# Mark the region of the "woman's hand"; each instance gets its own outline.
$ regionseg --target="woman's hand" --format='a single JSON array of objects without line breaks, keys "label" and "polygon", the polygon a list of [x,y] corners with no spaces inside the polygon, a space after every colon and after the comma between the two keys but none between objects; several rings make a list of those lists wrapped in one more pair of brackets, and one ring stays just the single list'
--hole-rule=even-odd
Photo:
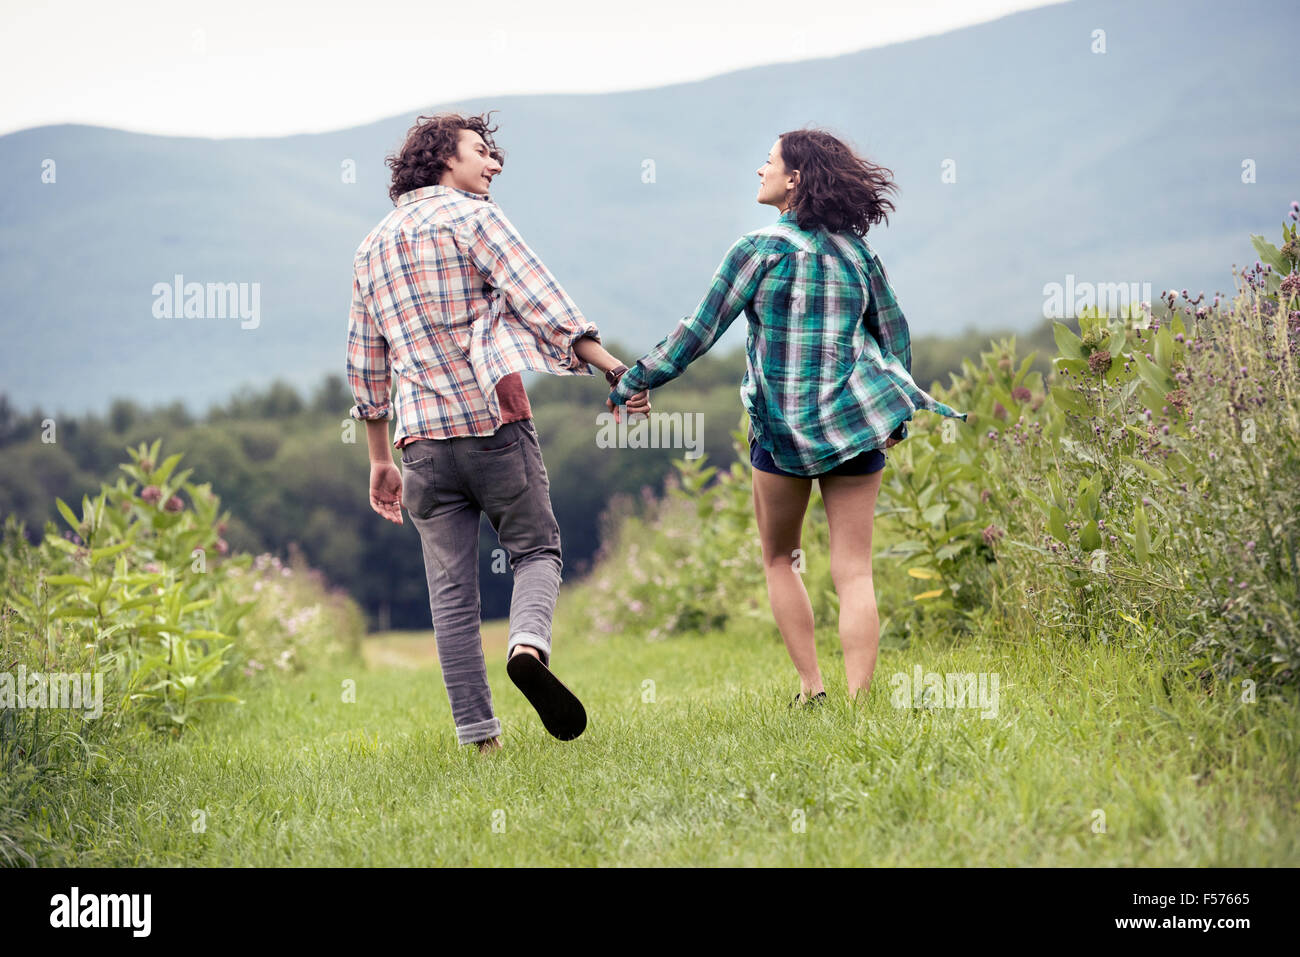
[{"label": "woman's hand", "polygon": [[[626,404],[626,408],[629,416],[636,414],[649,414],[651,407],[648,390],[643,390],[630,398]],[[618,407],[608,397],[606,403],[608,409],[613,412],[616,422],[621,421]]]}]

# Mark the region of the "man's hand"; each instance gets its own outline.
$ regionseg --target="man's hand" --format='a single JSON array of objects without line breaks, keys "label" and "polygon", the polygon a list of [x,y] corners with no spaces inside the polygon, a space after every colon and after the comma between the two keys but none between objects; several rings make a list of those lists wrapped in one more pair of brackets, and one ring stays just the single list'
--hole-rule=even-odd
[{"label": "man's hand", "polygon": [[380,462],[371,464],[369,497],[372,509],[385,518],[399,525],[404,523],[401,509],[402,489],[402,480],[400,470],[393,464]]},{"label": "man's hand", "polygon": [[[651,409],[648,390],[643,390],[630,398],[626,404],[626,408],[629,416],[636,414],[648,414]],[[607,408],[613,412],[616,422],[621,422],[619,408],[607,397],[606,402]]]},{"label": "man's hand", "polygon": [[897,444],[900,440],[891,437],[887,439],[884,448],[889,448]]}]

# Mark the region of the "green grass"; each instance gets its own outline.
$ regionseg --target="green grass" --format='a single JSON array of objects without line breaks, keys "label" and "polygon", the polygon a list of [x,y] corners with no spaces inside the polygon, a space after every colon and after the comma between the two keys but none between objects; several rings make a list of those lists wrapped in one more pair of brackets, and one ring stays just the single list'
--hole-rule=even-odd
[{"label": "green grass", "polygon": [[[489,627],[489,673],[504,731],[505,750],[486,756],[456,744],[449,709],[427,633],[370,639],[384,664],[268,682],[172,744],[140,735],[130,739],[120,762],[64,793],[48,815],[54,840],[71,851],[65,863],[93,866],[222,865],[803,865],[1294,866],[1298,864],[1296,762],[1300,714],[1292,701],[1243,702],[1221,685],[1212,696],[1171,679],[1166,687],[1149,653],[1109,645],[1053,647],[1049,642],[981,641],[882,651],[869,698],[855,710],[848,704],[835,640],[826,636],[820,652],[831,703],[819,712],[791,713],[785,707],[798,682],[779,641],[735,634],[689,635],[651,643],[627,636],[594,642],[558,635],[553,665],[589,707],[589,730],[574,743],[553,740],[505,675],[501,625]],[[935,672],[999,672],[999,714],[984,720],[977,710],[895,708],[889,677],[916,664]],[[341,701],[342,682],[356,681],[356,704]],[[645,681],[654,681],[654,702],[643,700]],[[205,811],[204,828],[196,833],[195,809]]]}]

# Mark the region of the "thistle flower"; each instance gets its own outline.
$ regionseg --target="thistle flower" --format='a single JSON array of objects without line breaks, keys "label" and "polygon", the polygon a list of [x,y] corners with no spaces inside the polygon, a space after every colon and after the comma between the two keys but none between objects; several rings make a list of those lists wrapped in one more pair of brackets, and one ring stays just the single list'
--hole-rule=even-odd
[{"label": "thistle flower", "polygon": [[173,513],[177,513],[183,510],[184,506],[182,499],[179,496],[173,495],[167,501],[164,506],[165,511]]},{"label": "thistle flower", "polygon": [[1004,532],[995,525],[991,524],[984,528],[982,532],[983,539],[986,544],[991,547],[994,543],[1004,535]]},{"label": "thistle flower", "polygon": [[1026,386],[1017,386],[1012,391],[1012,398],[1018,402],[1024,402],[1028,401],[1033,397],[1031,392]]},{"label": "thistle flower", "polygon": [[1099,349],[1091,354],[1088,359],[1089,368],[1093,375],[1100,377],[1104,376],[1110,367],[1112,358],[1110,352],[1104,349]]},{"label": "thistle flower", "polygon": [[1007,410],[1000,403],[995,401],[993,412],[994,417],[1002,420],[1006,420],[1008,416]]},{"label": "thistle flower", "polygon": [[161,489],[156,486],[150,485],[141,491],[141,497],[146,503],[155,504],[161,499]]}]

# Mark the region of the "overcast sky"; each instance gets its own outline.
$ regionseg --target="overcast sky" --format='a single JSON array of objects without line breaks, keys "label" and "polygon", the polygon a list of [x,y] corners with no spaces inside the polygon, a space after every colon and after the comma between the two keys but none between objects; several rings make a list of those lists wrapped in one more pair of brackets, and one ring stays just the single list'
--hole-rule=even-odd
[{"label": "overcast sky", "polygon": [[151,133],[218,137],[284,135],[344,128],[462,98],[517,93],[598,92],[651,87],[699,79],[754,65],[830,56],[942,32],[1047,4],[1039,0],[821,0],[811,4],[779,0],[652,0],[624,5],[595,0],[400,3],[383,0],[276,4],[265,0],[134,0],[0,1],[0,134],[51,123],[77,122]]}]

